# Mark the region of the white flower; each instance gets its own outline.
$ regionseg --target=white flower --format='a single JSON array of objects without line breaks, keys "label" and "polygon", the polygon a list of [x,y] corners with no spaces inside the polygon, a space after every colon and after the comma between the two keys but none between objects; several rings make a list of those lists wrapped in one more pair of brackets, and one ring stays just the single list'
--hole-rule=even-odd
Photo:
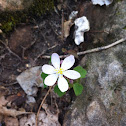
[{"label": "white flower", "polygon": [[[76,71],[72,70],[67,70],[69,69],[74,65],[75,61],[74,56],[72,55],[69,56],[64,59],[61,65],[61,68],[60,65],[60,59],[58,54],[57,53],[53,53],[51,57],[51,62],[53,66],[49,65],[46,64],[42,66],[42,71],[46,74],[50,74],[45,78],[44,83],[48,86],[53,86],[56,82],[57,81],[58,83],[58,88],[63,92],[67,91],[69,87],[68,83],[66,79],[63,77],[65,76],[70,79],[77,79],[81,77],[80,73]],[[58,79],[58,81],[56,80]]]}]

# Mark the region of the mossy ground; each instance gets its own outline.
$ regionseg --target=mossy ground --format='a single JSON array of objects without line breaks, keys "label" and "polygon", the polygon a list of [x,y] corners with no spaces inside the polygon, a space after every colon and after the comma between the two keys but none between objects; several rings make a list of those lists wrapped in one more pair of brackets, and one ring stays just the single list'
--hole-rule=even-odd
[{"label": "mossy ground", "polygon": [[53,10],[54,6],[54,0],[34,0],[30,7],[28,9],[21,11],[12,11],[0,12],[0,22],[1,20],[0,24],[1,22],[0,30],[1,28],[3,32],[7,34],[11,32],[12,30],[13,32],[14,27],[15,27],[20,23],[26,23],[30,21],[29,19],[30,19],[34,18],[39,17],[44,14]]},{"label": "mossy ground", "polygon": [[28,15],[22,12],[3,12],[5,13],[0,13],[0,17],[1,23],[1,25],[2,23],[1,28],[4,33],[8,33],[13,30],[15,26],[19,23],[21,23],[26,22],[27,16]]}]

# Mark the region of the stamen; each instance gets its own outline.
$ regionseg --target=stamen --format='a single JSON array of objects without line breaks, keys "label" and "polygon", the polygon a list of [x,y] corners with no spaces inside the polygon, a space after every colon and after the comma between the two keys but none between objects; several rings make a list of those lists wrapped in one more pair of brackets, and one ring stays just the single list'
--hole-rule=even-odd
[{"label": "stamen", "polygon": [[55,69],[56,73],[59,74],[63,74],[63,70],[64,71],[61,67],[60,69]]}]

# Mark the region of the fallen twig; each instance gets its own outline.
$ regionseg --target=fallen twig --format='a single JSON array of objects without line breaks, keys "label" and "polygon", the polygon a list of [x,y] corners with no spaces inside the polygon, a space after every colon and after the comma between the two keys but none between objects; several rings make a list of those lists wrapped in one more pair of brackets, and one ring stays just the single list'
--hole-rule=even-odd
[{"label": "fallen twig", "polygon": [[[34,60],[34,65],[38,59],[46,52],[44,51],[42,51]],[[48,48],[48,50],[50,50],[58,46],[60,44],[57,44],[53,46]]]},{"label": "fallen twig", "polygon": [[23,50],[22,52],[22,56],[23,60],[25,56],[25,51],[35,44],[36,43],[36,39],[35,37],[34,41],[32,41],[30,45],[26,47],[21,46],[22,50]]},{"label": "fallen twig", "polygon": [[38,116],[40,112],[40,110],[45,101],[46,98],[51,90],[52,87],[53,86],[49,87],[48,91],[42,101],[39,107],[36,117],[36,126],[37,126],[38,122],[37,123],[38,119]]},{"label": "fallen twig", "polygon": [[6,107],[2,106],[0,106],[0,114],[10,116],[16,117],[17,116],[25,114],[32,114],[32,112],[27,112],[23,111],[25,112],[21,111],[18,111],[14,109],[7,109]]},{"label": "fallen twig", "polygon": [[[109,45],[105,46],[92,49],[81,52],[78,52],[77,54],[78,56],[91,53],[100,51],[105,50],[119,44],[120,43],[124,42],[125,40],[126,42],[126,38],[122,38],[124,39],[121,39]],[[51,56],[43,55],[41,58],[49,59],[50,57]],[[60,55],[60,58],[64,58],[70,55]]]},{"label": "fallen twig", "polygon": [[6,53],[1,56],[0,57],[0,61],[5,58],[5,56],[9,53]]},{"label": "fallen twig", "polygon": [[7,84],[2,84],[2,86],[11,86],[19,83],[16,81],[15,82]]},{"label": "fallen twig", "polygon": [[0,41],[6,48],[9,52],[10,53],[15,56],[21,61],[21,58],[9,48],[7,44],[6,44],[2,41],[0,39]]},{"label": "fallen twig", "polygon": [[37,63],[36,62],[46,51],[45,50],[43,51],[34,59],[34,63],[33,64]]},{"label": "fallen twig", "polygon": [[63,4],[63,0],[61,0],[62,4],[62,10],[61,8],[62,14],[62,18],[61,22],[62,28],[61,26],[62,30],[62,33],[61,38],[63,43],[64,41],[64,17]]}]

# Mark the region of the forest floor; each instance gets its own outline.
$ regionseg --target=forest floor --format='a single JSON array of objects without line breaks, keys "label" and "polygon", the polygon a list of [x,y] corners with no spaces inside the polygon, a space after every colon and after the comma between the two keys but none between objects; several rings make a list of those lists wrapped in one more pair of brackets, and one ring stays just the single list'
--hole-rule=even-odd
[{"label": "forest floor", "polygon": [[[62,10],[52,12],[41,17],[36,19],[31,19],[30,23],[24,24],[19,24],[8,36],[4,35],[0,36],[1,40],[0,41],[0,100],[1,114],[0,121],[0,125],[8,125],[8,121],[12,121],[12,125],[8,126],[18,126],[22,117],[19,111],[24,112],[30,112],[37,113],[39,106],[41,102],[48,90],[48,88],[45,89],[39,88],[36,96],[35,97],[36,103],[32,104],[27,103],[27,95],[16,80],[17,76],[21,74],[24,71],[33,67],[37,66],[41,66],[44,64],[49,62],[49,59],[42,58],[43,55],[47,55],[51,56],[51,54],[55,52],[61,55],[72,53],[76,54],[76,52],[80,51],[84,51],[86,48],[86,43],[79,45],[81,46],[76,46],[73,39],[73,27],[71,28],[70,35],[65,39],[61,40],[62,32],[62,25],[61,21],[64,16],[64,21],[67,20],[69,15],[72,11],[77,9],[77,5],[74,5],[74,1],[71,6],[67,5],[68,6],[64,10],[64,15],[62,15]],[[70,105],[75,98],[75,96],[72,89],[63,96],[64,97],[59,98],[58,96],[54,94],[53,89],[46,99],[45,104],[47,105],[50,112],[57,116],[59,122],[62,126],[65,112],[68,110]],[[82,58],[80,56],[78,60],[77,58],[75,66],[78,65],[78,61]],[[14,116],[17,114],[16,119],[8,116]],[[47,116],[48,114],[44,107],[42,110],[46,111]],[[5,113],[5,108],[7,110]],[[63,51],[65,48],[65,52]],[[18,111],[19,113],[15,113]]]}]

